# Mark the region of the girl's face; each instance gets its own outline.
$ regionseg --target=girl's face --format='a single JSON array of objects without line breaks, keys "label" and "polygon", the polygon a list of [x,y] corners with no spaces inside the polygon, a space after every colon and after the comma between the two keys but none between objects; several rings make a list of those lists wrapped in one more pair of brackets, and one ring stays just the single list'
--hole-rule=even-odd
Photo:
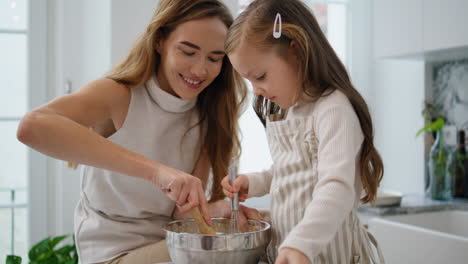
[{"label": "girl's face", "polygon": [[156,51],[161,55],[161,62],[157,73],[158,81],[162,89],[185,100],[190,100],[195,98],[207,87],[211,84],[221,71],[224,55],[224,43],[227,33],[227,27],[219,18],[206,18],[202,19],[189,21],[179,25],[174,31],[170,33],[168,38],[157,44]]},{"label": "girl's face", "polygon": [[276,103],[281,109],[287,109],[295,104],[301,89],[301,84],[299,70],[299,65],[297,57],[294,52],[294,43],[289,47],[284,56],[280,56],[273,48],[268,51],[264,51],[247,44],[243,44],[228,55],[233,66],[242,76],[250,81],[254,89],[254,94],[262,96]]}]

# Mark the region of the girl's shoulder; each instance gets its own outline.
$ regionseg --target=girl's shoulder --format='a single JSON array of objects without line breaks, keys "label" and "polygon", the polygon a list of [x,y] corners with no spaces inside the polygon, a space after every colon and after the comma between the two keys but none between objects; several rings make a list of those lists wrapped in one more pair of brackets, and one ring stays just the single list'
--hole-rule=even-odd
[{"label": "girl's shoulder", "polygon": [[291,109],[291,114],[296,117],[315,118],[319,115],[321,115],[329,110],[338,108],[347,111],[354,111],[354,110],[349,100],[344,93],[338,90],[334,90],[333,92],[327,93],[316,101],[312,101],[306,97],[304,98],[296,105]]}]

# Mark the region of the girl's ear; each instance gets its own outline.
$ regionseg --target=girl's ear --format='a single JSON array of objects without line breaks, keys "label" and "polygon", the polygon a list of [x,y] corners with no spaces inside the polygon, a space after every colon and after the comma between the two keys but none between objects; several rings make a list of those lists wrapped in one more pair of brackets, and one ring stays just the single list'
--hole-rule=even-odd
[{"label": "girl's ear", "polygon": [[297,41],[291,40],[291,41],[289,45],[289,50],[290,54],[296,56],[298,59],[299,55],[299,48],[296,42]]},{"label": "girl's ear", "polygon": [[297,44],[294,40],[292,40],[289,45],[288,52],[288,57],[291,63],[293,63],[293,65],[299,65],[299,48]]}]

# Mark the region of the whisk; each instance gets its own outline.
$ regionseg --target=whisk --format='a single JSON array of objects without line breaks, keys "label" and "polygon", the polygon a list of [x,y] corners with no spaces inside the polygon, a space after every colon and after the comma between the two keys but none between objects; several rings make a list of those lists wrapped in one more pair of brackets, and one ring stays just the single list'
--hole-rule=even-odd
[{"label": "whisk", "polygon": [[[234,197],[231,201],[231,229],[233,233],[240,233],[239,222],[239,206],[238,193],[234,193]],[[229,168],[229,181],[232,186],[237,176],[237,172],[238,160],[236,159],[232,159],[231,164]]]}]

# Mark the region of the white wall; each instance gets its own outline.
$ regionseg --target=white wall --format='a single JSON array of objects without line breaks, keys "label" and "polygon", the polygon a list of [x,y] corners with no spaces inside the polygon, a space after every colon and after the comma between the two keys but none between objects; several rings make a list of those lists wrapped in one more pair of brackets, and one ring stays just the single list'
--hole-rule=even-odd
[{"label": "white wall", "polygon": [[351,26],[349,34],[348,58],[349,64],[348,70],[350,74],[353,84],[358,91],[363,95],[370,107],[372,112],[373,99],[372,78],[372,42],[371,33],[372,29],[371,16],[371,0],[354,0],[350,2],[350,13],[348,21]]},{"label": "white wall", "polygon": [[375,132],[375,143],[382,157],[385,168],[385,174],[380,188],[397,190],[406,193],[423,193],[424,177],[424,153],[423,138],[416,138],[415,134],[423,125],[423,119],[421,115],[422,105],[425,95],[425,67],[423,61],[385,60],[375,60],[373,54],[373,0],[352,0],[351,5],[351,59],[350,72],[353,83],[367,101],[373,119]]},{"label": "white wall", "polygon": [[[375,143],[383,159],[385,172],[381,188],[395,190],[405,193],[413,193],[422,194],[424,190],[424,148],[423,137],[416,138],[415,134],[425,124],[421,113],[425,96],[425,66],[424,61],[410,60],[376,60],[372,55],[370,67],[366,67],[370,72],[371,93],[370,98],[375,130]],[[369,24],[374,25],[374,16],[371,11]],[[370,1],[369,7],[373,10],[372,3],[374,2]],[[376,33],[373,27],[370,32]],[[379,44],[369,41],[374,45]],[[368,54],[373,54],[372,49]]]},{"label": "white wall", "polygon": [[107,48],[111,49],[111,59],[112,65],[119,63],[128,53],[139,35],[143,33],[151,19],[158,2],[157,0],[134,0],[130,1],[126,0],[112,0],[111,9],[111,22],[110,26],[111,32],[111,43]]},{"label": "white wall", "polygon": [[424,62],[417,61],[387,60],[385,61],[375,61],[374,66],[374,78],[373,83],[375,94],[375,113],[374,117],[376,132],[376,144],[384,161],[385,171],[382,187],[407,193],[423,193],[424,183],[424,150],[423,137],[416,138],[415,134],[425,124],[421,112],[425,95],[425,83],[424,79],[425,67]]},{"label": "white wall", "polygon": [[239,9],[239,5],[237,0],[222,0],[229,8],[234,17],[237,15]]}]

